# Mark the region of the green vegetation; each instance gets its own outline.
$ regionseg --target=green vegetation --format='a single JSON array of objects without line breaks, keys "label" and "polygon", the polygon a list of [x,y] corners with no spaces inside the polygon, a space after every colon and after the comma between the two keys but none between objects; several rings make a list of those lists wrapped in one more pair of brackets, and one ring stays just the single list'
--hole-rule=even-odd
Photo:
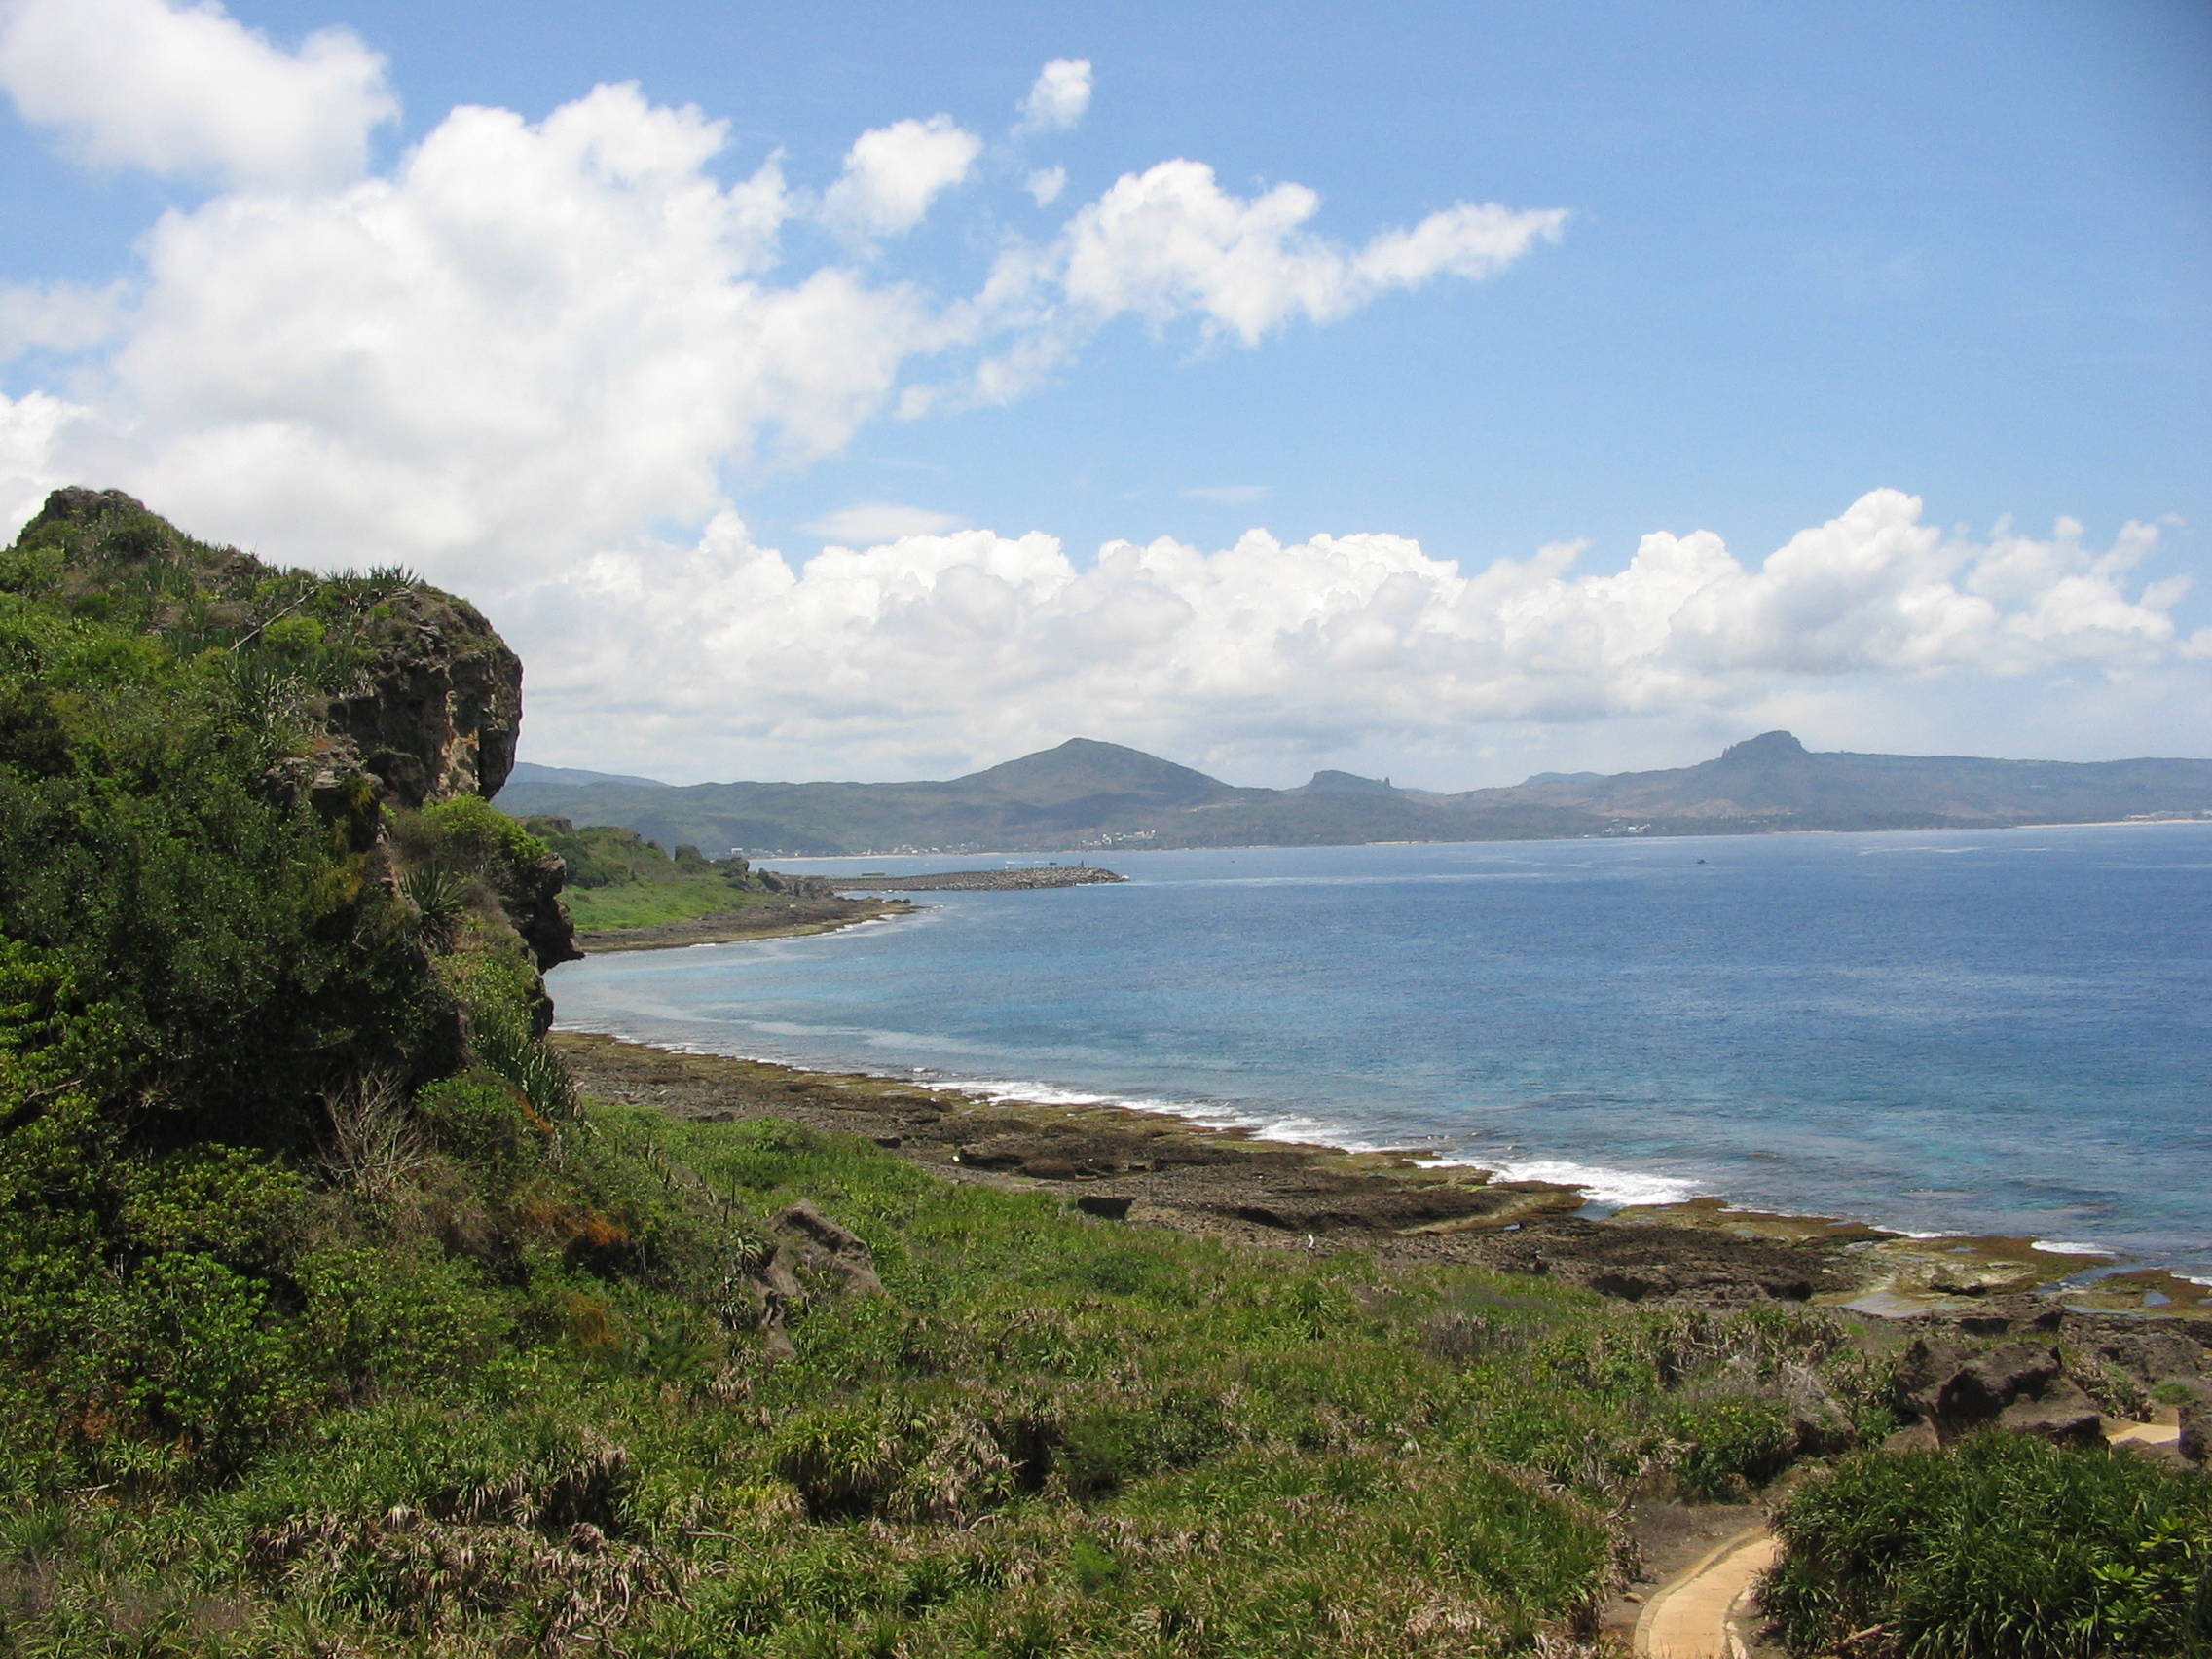
[{"label": "green vegetation", "polygon": [[1825,1653],[1856,1635],[1855,1653],[1932,1659],[2194,1659],[2212,1653],[2212,1485],[2201,1476],[2124,1453],[2069,1451],[2018,1436],[1985,1433],[1954,1452],[1856,1456],[1791,1496],[1776,1522],[1789,1553],[1764,1590],[1765,1604],[1798,1653]]},{"label": "green vegetation", "polygon": [[[1844,1436],[1876,1382],[1817,1314],[1628,1314],[1589,1297],[1470,1273],[1395,1278],[1357,1257],[1311,1263],[1070,1217],[1046,1198],[941,1184],[869,1146],[779,1124],[678,1124],[642,1111],[595,1108],[548,1132],[498,1080],[476,1072],[422,1089],[405,1116],[406,1159],[372,1127],[344,1172],[288,1170],[229,1151],[164,1174],[164,1237],[207,1240],[221,1218],[231,1295],[182,1323],[173,1269],[160,1282],[166,1381],[198,1380],[166,1409],[222,1426],[224,1460],[180,1459],[99,1423],[14,1480],[0,1540],[19,1576],[7,1631],[22,1652],[280,1652],[310,1633],[353,1652],[523,1652],[614,1637],[633,1654],[1486,1653],[1584,1627],[1619,1563],[1609,1516],[1637,1489],[1740,1490],[1788,1459],[1805,1434]],[[866,1236],[888,1292],[865,1297],[812,1284],[782,1364],[760,1339],[743,1272],[765,1249],[758,1218],[804,1195]],[[297,1312],[276,1309],[276,1278],[301,1287]]]},{"label": "green vegetation", "polygon": [[596,826],[576,828],[562,818],[532,818],[525,825],[565,860],[569,873],[566,900],[578,932],[656,925],[773,903],[775,896],[743,857],[709,860],[693,845],[679,846],[673,855],[630,830]]},{"label": "green vegetation", "polygon": [[[1047,1197],[940,1182],[872,1146],[771,1122],[706,1124],[585,1101],[542,1041],[543,993],[528,934],[543,922],[551,850],[571,854],[606,894],[746,877],[683,851],[656,863],[634,838],[513,822],[466,793],[399,807],[332,724],[417,606],[449,603],[398,574],[314,579],[189,541],[147,514],[115,509],[36,527],[0,565],[0,1654],[62,1656],[493,1655],[605,1651],[639,1656],[1340,1656],[1577,1652],[1626,1563],[1622,1512],[1637,1495],[1730,1496],[1889,1431],[1889,1379],[1826,1314],[1768,1308],[1724,1314],[1628,1309],[1539,1281],[1268,1253],[1071,1216]],[[2131,1510],[2096,1484],[2108,1463],[2041,1453],[2089,1562],[2100,1632],[2203,1632],[2185,1595],[2203,1551],[2201,1482]],[[1917,1530],[1806,1583],[1802,1630],[1834,1605],[1885,1616]],[[803,1197],[866,1240],[880,1292],[783,1249],[775,1216]],[[1853,1505],[1875,1459],[1796,1500]],[[1940,1476],[1879,1510],[1937,1517]]]}]

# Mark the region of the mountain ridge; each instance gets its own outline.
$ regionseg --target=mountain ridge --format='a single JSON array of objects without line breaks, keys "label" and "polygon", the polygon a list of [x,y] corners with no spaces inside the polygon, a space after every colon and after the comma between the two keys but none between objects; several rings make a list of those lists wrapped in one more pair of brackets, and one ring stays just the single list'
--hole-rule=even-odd
[{"label": "mountain ridge", "polygon": [[507,810],[628,828],[656,839],[772,856],[1337,844],[2018,826],[2161,816],[2212,816],[2212,759],[2143,757],[2094,763],[1809,751],[1788,731],[1754,735],[1693,766],[1613,774],[1537,773],[1519,785],[1441,793],[1326,769],[1296,789],[1244,788],[1128,747],[1082,737],[951,780],[889,783],[566,784],[520,772],[500,797]]}]

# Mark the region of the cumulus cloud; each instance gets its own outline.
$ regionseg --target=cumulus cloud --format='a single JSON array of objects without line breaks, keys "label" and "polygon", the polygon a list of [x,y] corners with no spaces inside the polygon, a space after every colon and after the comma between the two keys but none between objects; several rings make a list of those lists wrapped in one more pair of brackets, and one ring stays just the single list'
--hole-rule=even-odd
[{"label": "cumulus cloud", "polygon": [[1343,317],[1390,289],[1418,287],[1443,275],[1487,277],[1526,254],[1537,241],[1557,240],[1568,215],[1562,209],[1519,211],[1493,204],[1459,205],[1429,216],[1412,228],[1384,233],[1354,251],[1306,229],[1321,204],[1315,191],[1288,183],[1247,200],[1221,189],[1210,166],[1180,159],[1119,179],[1102,198],[1074,215],[1055,252],[1054,264],[1068,305],[1101,319],[1131,313],[1159,325],[1189,313],[1249,345],[1297,316],[1321,323]]},{"label": "cumulus cloud", "polygon": [[939,195],[966,179],[981,146],[980,138],[959,128],[949,116],[940,114],[925,120],[908,119],[863,133],[848,152],[841,177],[824,194],[823,214],[830,224],[864,239],[898,236],[917,226]]},{"label": "cumulus cloud", "polygon": [[695,109],[655,106],[629,86],[601,88],[534,125],[503,109],[457,109],[388,174],[314,195],[230,195],[162,219],[144,240],[141,291],[113,349],[92,368],[99,412],[54,460],[72,473],[126,484],[206,532],[340,560],[400,559],[481,584],[572,561],[655,522],[702,520],[724,503],[721,468],[759,457],[796,461],[836,451],[889,397],[903,364],[940,332],[924,296],[834,265],[783,275],[780,234],[796,209],[774,160],[726,188],[711,172],[726,129]]},{"label": "cumulus cloud", "polygon": [[1020,105],[1020,118],[1015,130],[1021,134],[1067,130],[1078,125],[1088,111],[1092,92],[1091,63],[1088,60],[1056,59],[1047,63]]},{"label": "cumulus cloud", "polygon": [[90,411],[45,393],[34,392],[16,400],[0,394],[0,521],[9,535],[32,515],[56,477],[55,450],[68,427],[86,418]]},{"label": "cumulus cloud", "polygon": [[5,0],[0,5],[0,84],[26,121],[59,130],[74,153],[97,166],[132,167],[253,188],[299,188],[351,179],[365,170],[371,133],[399,113],[381,57],[349,29],[317,30],[290,53],[237,21],[215,3],[179,8],[154,0]]},{"label": "cumulus cloud", "polygon": [[0,284],[0,364],[34,350],[78,351],[110,338],[122,326],[126,297],[120,282],[97,288],[65,282],[41,284]]},{"label": "cumulus cloud", "polygon": [[1051,206],[1064,192],[1067,182],[1065,167],[1055,166],[1051,168],[1032,170],[1026,177],[1024,187],[1039,208]]},{"label": "cumulus cloud", "polygon": [[[1125,198],[1160,191],[1160,170],[1127,178],[1041,245],[1009,244],[972,294],[935,294],[870,258],[825,256],[819,240],[788,236],[797,221],[826,222],[866,248],[912,226],[976,167],[981,141],[943,115],[864,131],[827,191],[794,188],[774,155],[730,184],[727,125],[695,108],[655,105],[634,86],[604,86],[535,122],[498,108],[455,108],[388,169],[359,177],[326,140],[342,127],[359,140],[384,105],[372,56],[331,36],[287,56],[219,13],[136,0],[86,0],[89,7],[147,7],[145,39],[215,42],[248,67],[210,81],[233,94],[172,152],[219,160],[246,188],[165,215],[139,239],[136,269],[107,287],[19,286],[0,291],[0,355],[47,352],[78,411],[19,464],[54,484],[89,477],[134,490],[205,534],[329,563],[401,561],[481,591],[561,570],[672,523],[705,523],[742,481],[837,453],[870,421],[973,402],[1006,402],[1062,369],[1117,306],[1248,336],[1288,312],[1331,317],[1428,265],[1488,270],[1465,250],[1389,256],[1402,232],[1346,250],[1295,227],[1307,215],[1224,196],[1201,167],[1184,194],[1227,275],[1191,278],[1199,255],[1170,247],[1162,276],[1127,247]],[[0,0],[16,47],[68,35],[47,0]],[[294,78],[247,127],[225,128],[230,103],[254,104],[252,74]],[[1046,76],[1064,113],[1082,80],[1070,70]],[[358,97],[315,80],[350,62]],[[1488,259],[1512,256],[1500,231]]]},{"label": "cumulus cloud", "polygon": [[715,754],[714,775],[790,775],[825,754],[906,776],[954,730],[978,763],[1087,732],[1175,754],[1458,754],[1462,785],[1473,731],[1665,716],[1731,727],[1872,686],[1951,679],[2020,684],[2174,671],[2188,648],[2170,615],[2178,584],[2133,579],[2157,534],[2131,524],[2109,549],[2088,548],[2070,525],[2044,538],[1959,539],[1923,523],[1917,498],[1880,489],[1754,564],[1741,563],[1713,533],[1649,535],[1617,573],[1576,574],[1581,548],[1565,544],[1468,572],[1404,537],[1370,533],[1284,543],[1259,530],[1212,552],[1170,540],[1110,543],[1081,566],[1051,536],[972,530],[830,550],[794,568],[723,514],[693,548],[608,555],[518,602],[517,618],[550,644],[535,685],[540,706],[582,712],[620,703],[631,741],[681,729],[684,759]]},{"label": "cumulus cloud", "polygon": [[866,501],[833,510],[799,526],[800,531],[839,544],[867,545],[891,541],[906,536],[932,535],[955,528],[960,522],[958,516],[900,502]]}]

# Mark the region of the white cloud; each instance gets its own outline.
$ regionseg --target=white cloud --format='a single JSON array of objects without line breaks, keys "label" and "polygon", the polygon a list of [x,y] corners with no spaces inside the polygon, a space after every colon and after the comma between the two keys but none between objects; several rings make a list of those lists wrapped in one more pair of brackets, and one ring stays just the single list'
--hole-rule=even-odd
[{"label": "white cloud", "polygon": [[1443,274],[1480,279],[1518,260],[1539,241],[1557,240],[1567,216],[1564,210],[1518,211],[1492,204],[1458,205],[1351,250],[1306,231],[1321,200],[1304,185],[1284,184],[1247,201],[1221,189],[1210,166],[1179,159],[1123,178],[1072,219],[1053,256],[1067,304],[1099,319],[1132,313],[1160,325],[1189,313],[1249,345],[1298,316],[1323,323],[1350,313],[1389,289],[1417,287]]},{"label": "white cloud", "polygon": [[36,511],[46,493],[56,483],[55,449],[65,429],[88,415],[89,411],[44,393],[33,392],[18,400],[0,394],[0,535],[8,537]]},{"label": "white cloud", "polygon": [[1065,167],[1056,166],[1049,169],[1036,169],[1027,175],[1024,187],[1040,209],[1051,205],[1063,194],[1067,181]]},{"label": "white cloud", "polygon": [[1189,318],[1209,338],[1231,337],[1248,348],[1299,318],[1321,324],[1340,320],[1394,289],[1417,287],[1445,275],[1476,280],[1498,273],[1542,242],[1558,240],[1569,216],[1565,209],[1515,210],[1494,204],[1457,205],[1351,248],[1306,229],[1321,205],[1319,196],[1302,185],[1284,184],[1248,201],[1222,190],[1206,165],[1176,159],[1120,178],[1098,200],[1080,208],[1048,245],[1015,241],[1002,251],[983,289],[965,310],[966,327],[977,336],[1013,335],[1013,345],[992,352],[958,382],[907,388],[899,410],[904,416],[1012,401],[1034,390],[1104,325],[1124,314],[1141,316],[1159,330]]},{"label": "white cloud", "polygon": [[848,152],[841,177],[824,194],[823,212],[828,222],[858,237],[872,239],[899,235],[917,226],[938,195],[965,179],[981,148],[981,139],[958,127],[949,116],[940,114],[925,121],[909,119],[863,133]]},{"label": "white cloud", "polygon": [[27,121],[59,130],[72,151],[91,163],[256,187],[298,188],[355,178],[365,169],[370,133],[399,113],[380,57],[350,30],[329,28],[310,35],[293,54],[235,20],[216,3],[175,8],[159,0],[5,0],[0,5],[0,83]]},{"label": "white cloud", "polygon": [[[941,116],[864,132],[837,182],[818,200],[788,186],[776,156],[726,185],[725,123],[605,86],[533,123],[500,108],[456,108],[387,172],[313,189],[235,192],[164,216],[139,239],[136,270],[106,288],[18,287],[0,292],[0,352],[47,351],[80,412],[42,440],[34,469],[48,485],[86,479],[131,489],[203,534],[334,564],[401,560],[473,592],[562,571],[669,523],[704,523],[745,478],[835,453],[872,420],[1013,398],[1066,365],[1117,304],[1250,331],[1283,307],[1238,289],[1297,286],[1277,267],[1310,268],[1331,294],[1305,312],[1335,315],[1381,290],[1355,250],[1236,224],[1271,210],[1213,191],[1208,172],[1181,163],[1234,276],[1210,286],[1146,278],[1124,247],[1118,292],[1103,293],[1093,250],[1124,218],[1088,206],[1045,246],[1009,245],[972,298],[937,296],[873,264],[787,250],[787,225],[823,216],[866,240],[912,225],[940,192],[973,173],[980,142]],[[161,12],[255,47],[237,25],[210,13]],[[1112,203],[1160,179],[1158,170],[1117,184]],[[13,0],[20,19],[45,0]]]},{"label": "white cloud", "polygon": [[803,532],[835,543],[863,546],[895,540],[905,536],[933,535],[953,529],[962,522],[957,516],[913,505],[885,501],[866,501],[833,510],[797,527]]},{"label": "white cloud", "polygon": [[1047,63],[1021,103],[1017,134],[1068,130],[1079,124],[1088,109],[1092,91],[1091,65],[1088,60],[1056,59]]},{"label": "white cloud", "polygon": [[141,292],[115,350],[92,369],[99,411],[54,459],[68,474],[126,485],[202,532],[340,562],[400,560],[479,586],[569,564],[658,521],[703,519],[723,504],[722,467],[830,454],[882,408],[904,362],[940,334],[927,300],[903,284],[873,285],[835,264],[783,276],[779,235],[794,208],[775,161],[725,189],[709,170],[725,144],[724,127],[694,110],[651,106],[631,87],[606,87],[532,125],[506,110],[462,108],[433,129],[391,174],[316,195],[229,196],[162,219],[144,240]]},{"label": "white cloud", "polygon": [[1200,761],[1227,754],[1459,756],[1443,782],[1467,785],[1475,734],[1629,720],[1743,734],[1785,714],[1848,730],[1851,711],[1909,685],[2008,686],[2013,704],[2146,674],[2204,681],[2173,627],[2174,583],[2136,583],[2129,572],[2157,539],[2139,526],[2100,552],[2064,528],[2047,539],[1960,540],[1922,524],[1916,498],[1881,489],[1749,567],[1711,533],[1649,535],[1621,571],[1576,576],[1579,548],[1562,545],[1468,573],[1398,535],[1354,535],[1285,544],[1258,530],[1212,553],[1170,540],[1110,543],[1085,568],[1051,537],[966,531],[827,552],[794,569],[724,514],[696,547],[613,554],[517,602],[514,612],[540,711],[581,732],[599,710],[621,707],[624,753],[651,752],[658,732],[672,734],[659,761],[697,776],[817,775],[825,757],[892,777],[940,758],[950,731],[978,764],[1085,733]]},{"label": "white cloud", "polygon": [[1179,493],[1183,498],[1202,500],[1225,506],[1248,505],[1264,499],[1272,493],[1267,485],[1239,485],[1193,486],[1182,489]]},{"label": "white cloud", "polygon": [[97,288],[65,282],[42,284],[0,284],[0,364],[32,350],[80,351],[111,338],[123,324],[126,296],[121,282]]}]

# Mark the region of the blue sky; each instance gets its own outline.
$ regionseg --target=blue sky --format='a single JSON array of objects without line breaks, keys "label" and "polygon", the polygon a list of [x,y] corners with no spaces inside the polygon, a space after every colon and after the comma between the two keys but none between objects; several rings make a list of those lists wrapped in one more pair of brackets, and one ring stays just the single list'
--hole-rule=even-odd
[{"label": "blue sky", "polygon": [[1015,7],[164,6],[160,0],[1,0],[0,508],[18,516],[54,482],[119,483],[201,533],[321,566],[403,560],[480,600],[531,663],[531,757],[675,777],[918,776],[984,763],[1077,733],[1134,743],[1248,782],[1292,783],[1321,764],[1460,788],[1554,766],[1675,764],[1774,723],[1824,747],[2082,757],[2212,751],[2212,9],[2199,4]]}]

